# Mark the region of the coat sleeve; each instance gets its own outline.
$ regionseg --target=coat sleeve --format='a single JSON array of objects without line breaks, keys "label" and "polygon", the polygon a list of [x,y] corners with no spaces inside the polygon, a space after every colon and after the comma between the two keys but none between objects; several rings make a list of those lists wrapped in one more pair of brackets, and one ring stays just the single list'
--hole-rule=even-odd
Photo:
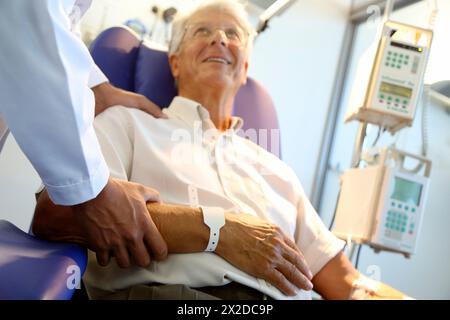
[{"label": "coat sleeve", "polygon": [[[66,9],[66,11],[70,11],[69,15],[70,25],[72,33],[82,40],[80,26],[80,22],[85,13],[89,8],[91,6],[92,0],[76,0],[71,9]],[[108,78],[106,76],[94,62],[89,75],[88,86],[92,88],[102,83],[108,82]]]},{"label": "coat sleeve", "polygon": [[0,114],[5,120],[19,145],[41,177],[53,202],[62,205],[71,205],[81,203],[96,197],[106,184],[109,177],[109,171],[101,152],[93,126],[94,114],[94,96],[89,87],[89,77],[94,67],[94,63],[87,49],[78,37],[71,32],[70,21],[61,1],[49,0],[17,0],[0,2],[0,38],[3,44],[0,49]]}]

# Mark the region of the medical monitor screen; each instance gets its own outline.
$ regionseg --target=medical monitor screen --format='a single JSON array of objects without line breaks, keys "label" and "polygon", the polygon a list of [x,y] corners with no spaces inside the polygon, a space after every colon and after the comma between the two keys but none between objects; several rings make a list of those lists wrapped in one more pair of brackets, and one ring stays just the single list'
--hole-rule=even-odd
[{"label": "medical monitor screen", "polygon": [[420,202],[420,198],[422,191],[423,185],[419,183],[407,180],[399,177],[395,177],[393,191],[391,198],[397,200],[401,201],[405,203],[412,204],[419,207]]},{"label": "medical monitor screen", "polygon": [[381,83],[380,91],[384,92],[385,93],[392,94],[407,98],[411,98],[412,94],[412,89],[406,87],[400,86],[385,82]]}]

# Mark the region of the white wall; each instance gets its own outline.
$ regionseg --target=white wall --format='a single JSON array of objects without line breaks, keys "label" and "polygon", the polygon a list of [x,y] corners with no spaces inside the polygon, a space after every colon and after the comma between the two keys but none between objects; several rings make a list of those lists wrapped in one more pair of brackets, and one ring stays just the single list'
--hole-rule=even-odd
[{"label": "white wall", "polygon": [[283,16],[274,19],[270,24],[270,28],[259,36],[256,42],[250,69],[250,75],[264,84],[270,92],[278,112],[282,141],[281,145],[283,160],[293,167],[304,187],[307,194],[310,195],[324,127],[329,105],[345,29],[347,22],[347,16],[351,1],[323,0],[299,0]]},{"label": "white wall", "polygon": [[0,155],[0,220],[6,220],[15,224],[22,230],[27,231],[30,225],[35,205],[35,201],[34,194],[40,186],[40,179],[28,160],[19,148],[13,137],[10,134]]}]

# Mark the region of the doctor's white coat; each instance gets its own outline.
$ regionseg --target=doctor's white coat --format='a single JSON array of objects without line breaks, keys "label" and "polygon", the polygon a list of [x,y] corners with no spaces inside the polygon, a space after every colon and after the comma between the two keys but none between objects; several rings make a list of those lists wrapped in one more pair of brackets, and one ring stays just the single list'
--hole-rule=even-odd
[{"label": "doctor's white coat", "polygon": [[0,47],[0,150],[4,142],[9,128],[19,145],[41,177],[53,201],[62,205],[70,205],[84,202],[93,198],[103,189],[109,176],[109,172],[101,152],[93,127],[95,100],[90,88],[107,80],[94,63],[86,47],[74,31],[74,26],[91,4],[91,0],[1,0],[0,5],[0,39],[2,43]]}]

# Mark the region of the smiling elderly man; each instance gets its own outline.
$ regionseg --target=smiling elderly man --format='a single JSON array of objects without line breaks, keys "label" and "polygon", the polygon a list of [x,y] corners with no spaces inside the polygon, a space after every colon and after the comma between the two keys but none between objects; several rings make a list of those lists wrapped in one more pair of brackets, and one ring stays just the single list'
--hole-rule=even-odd
[{"label": "smiling elderly man", "polygon": [[[238,136],[236,132],[242,126],[242,120],[231,115],[234,98],[240,87],[246,82],[252,31],[247,21],[244,8],[236,1],[215,0],[203,4],[194,11],[175,22],[169,53],[169,62],[178,87],[178,95],[164,112],[169,119],[156,119],[140,111],[117,106],[106,111],[97,118],[95,125],[98,137],[113,177],[156,187],[160,191],[162,202],[171,204],[154,203],[148,205],[148,210],[168,245],[169,255],[165,261],[153,261],[149,268],[120,269],[114,262],[106,267],[100,266],[91,252],[84,280],[91,298],[138,298],[203,299],[215,297],[230,299],[257,299],[267,295],[273,298],[308,298],[313,287],[325,298],[355,298],[354,282],[361,277],[342,253],[344,243],[333,236],[325,227],[305,195],[300,183],[291,169],[278,158],[251,142]],[[84,231],[78,228],[76,215],[52,204],[44,192],[38,202],[33,231],[40,236],[49,239],[85,243]],[[377,290],[363,284],[358,292],[359,297],[376,296],[381,290],[390,296],[401,298],[402,294],[380,283]],[[65,232],[68,227],[77,236],[69,238]],[[46,224],[41,223],[46,216]]]}]

